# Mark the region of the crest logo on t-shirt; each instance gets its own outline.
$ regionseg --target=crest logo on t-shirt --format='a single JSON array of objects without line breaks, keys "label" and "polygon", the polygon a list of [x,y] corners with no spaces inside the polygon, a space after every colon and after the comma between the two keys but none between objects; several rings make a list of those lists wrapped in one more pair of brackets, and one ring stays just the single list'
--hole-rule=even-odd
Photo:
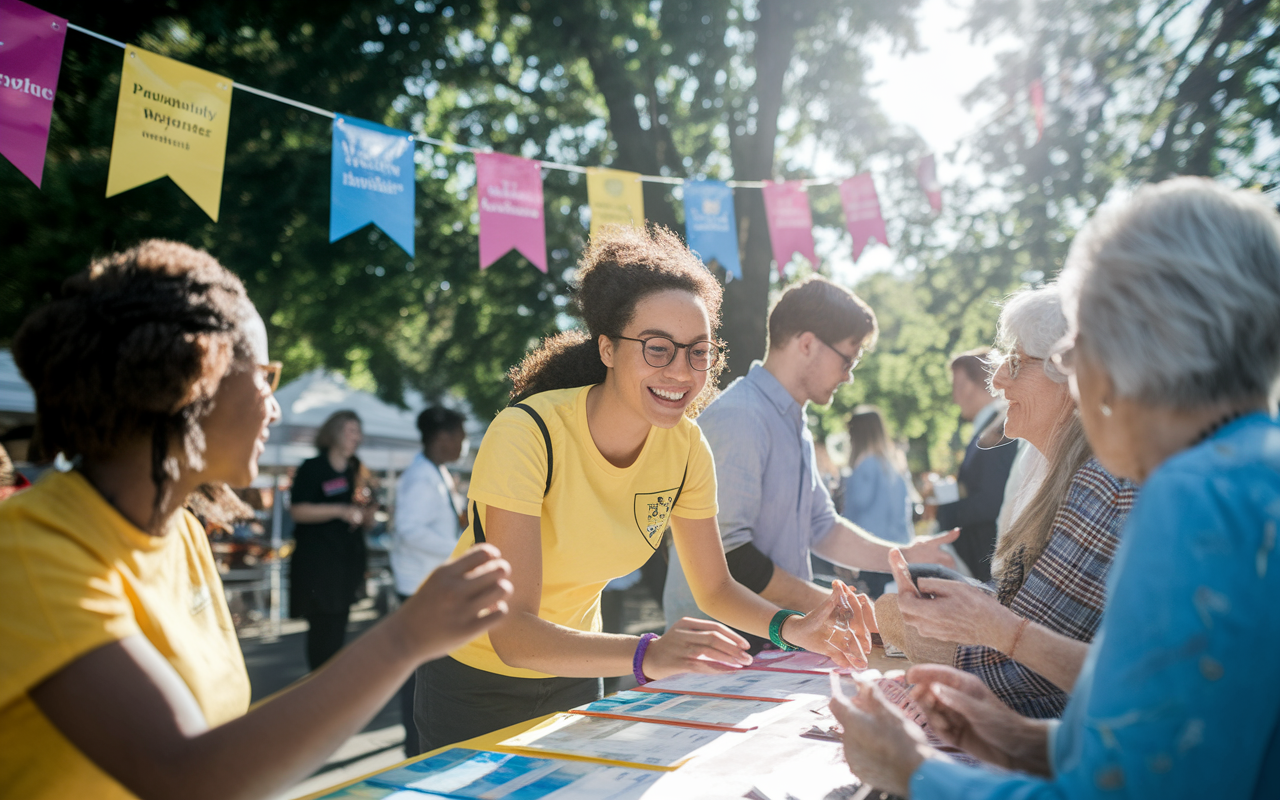
[{"label": "crest logo on t-shirt", "polygon": [[635,495],[635,518],[641,533],[652,548],[656,550],[666,529],[679,489],[673,488],[662,491]]}]

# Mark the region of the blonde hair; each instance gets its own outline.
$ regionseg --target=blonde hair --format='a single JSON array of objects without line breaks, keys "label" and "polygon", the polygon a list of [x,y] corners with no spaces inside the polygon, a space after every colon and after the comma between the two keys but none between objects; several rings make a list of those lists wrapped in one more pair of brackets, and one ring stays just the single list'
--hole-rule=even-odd
[{"label": "blonde hair", "polygon": [[1092,457],[1093,453],[1083,429],[1078,412],[1073,410],[1064,424],[1060,425],[1055,433],[1049,453],[1045,453],[1049,466],[1044,480],[1027,506],[999,539],[993,561],[993,575],[997,584],[998,598],[1007,606],[1025,582],[1026,577],[1046,548],[1051,536],[1054,521],[1067,496],[1070,485],[1077,471]]},{"label": "blonde hair", "polygon": [[362,426],[362,421],[355,411],[348,409],[343,409],[332,413],[324,422],[317,432],[314,442],[321,454],[325,454],[336,445],[342,430],[347,422],[353,421]]},{"label": "blonde hair", "polygon": [[855,408],[848,422],[847,429],[850,439],[849,467],[854,467],[867,456],[879,456],[895,470],[905,473],[905,464],[900,451],[890,440],[887,434],[882,415],[875,405],[861,405]]}]

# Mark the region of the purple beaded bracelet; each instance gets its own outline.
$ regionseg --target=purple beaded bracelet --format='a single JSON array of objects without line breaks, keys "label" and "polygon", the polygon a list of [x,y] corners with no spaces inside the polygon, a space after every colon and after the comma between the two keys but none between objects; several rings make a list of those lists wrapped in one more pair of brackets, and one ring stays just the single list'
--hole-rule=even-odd
[{"label": "purple beaded bracelet", "polygon": [[641,636],[633,657],[633,675],[639,685],[643,685],[649,682],[650,679],[646,677],[643,671],[643,661],[649,645],[653,640],[659,638],[657,634],[651,633],[644,633]]}]

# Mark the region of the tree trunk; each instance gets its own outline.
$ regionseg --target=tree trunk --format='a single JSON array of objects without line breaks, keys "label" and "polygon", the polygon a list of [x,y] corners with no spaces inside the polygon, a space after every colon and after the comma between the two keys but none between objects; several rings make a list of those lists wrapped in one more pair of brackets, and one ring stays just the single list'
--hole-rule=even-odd
[{"label": "tree trunk", "polygon": [[[725,384],[747,372],[752,361],[765,356],[770,278],[772,254],[762,193],[758,188],[735,191],[735,198],[743,279],[730,282],[725,290],[721,337],[729,344],[730,356],[722,380]],[[734,174],[737,180],[767,180],[772,178],[779,115],[782,104],[784,82],[794,49],[798,13],[791,4],[777,0],[764,0],[760,5],[760,17],[756,24],[757,41],[754,53],[756,66],[757,127],[754,134],[738,137],[733,135],[734,120],[730,120]]]}]

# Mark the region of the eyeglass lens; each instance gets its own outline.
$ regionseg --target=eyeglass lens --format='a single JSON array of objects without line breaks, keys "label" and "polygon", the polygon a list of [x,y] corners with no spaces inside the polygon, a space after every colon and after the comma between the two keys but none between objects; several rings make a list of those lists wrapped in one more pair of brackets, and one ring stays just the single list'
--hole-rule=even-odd
[{"label": "eyeglass lens", "polygon": [[[651,366],[658,368],[668,366],[674,360],[678,346],[672,340],[660,337],[642,340],[645,361]],[[705,341],[685,345],[690,366],[697,371],[706,371],[715,366],[719,358],[719,349],[714,343]]]}]

